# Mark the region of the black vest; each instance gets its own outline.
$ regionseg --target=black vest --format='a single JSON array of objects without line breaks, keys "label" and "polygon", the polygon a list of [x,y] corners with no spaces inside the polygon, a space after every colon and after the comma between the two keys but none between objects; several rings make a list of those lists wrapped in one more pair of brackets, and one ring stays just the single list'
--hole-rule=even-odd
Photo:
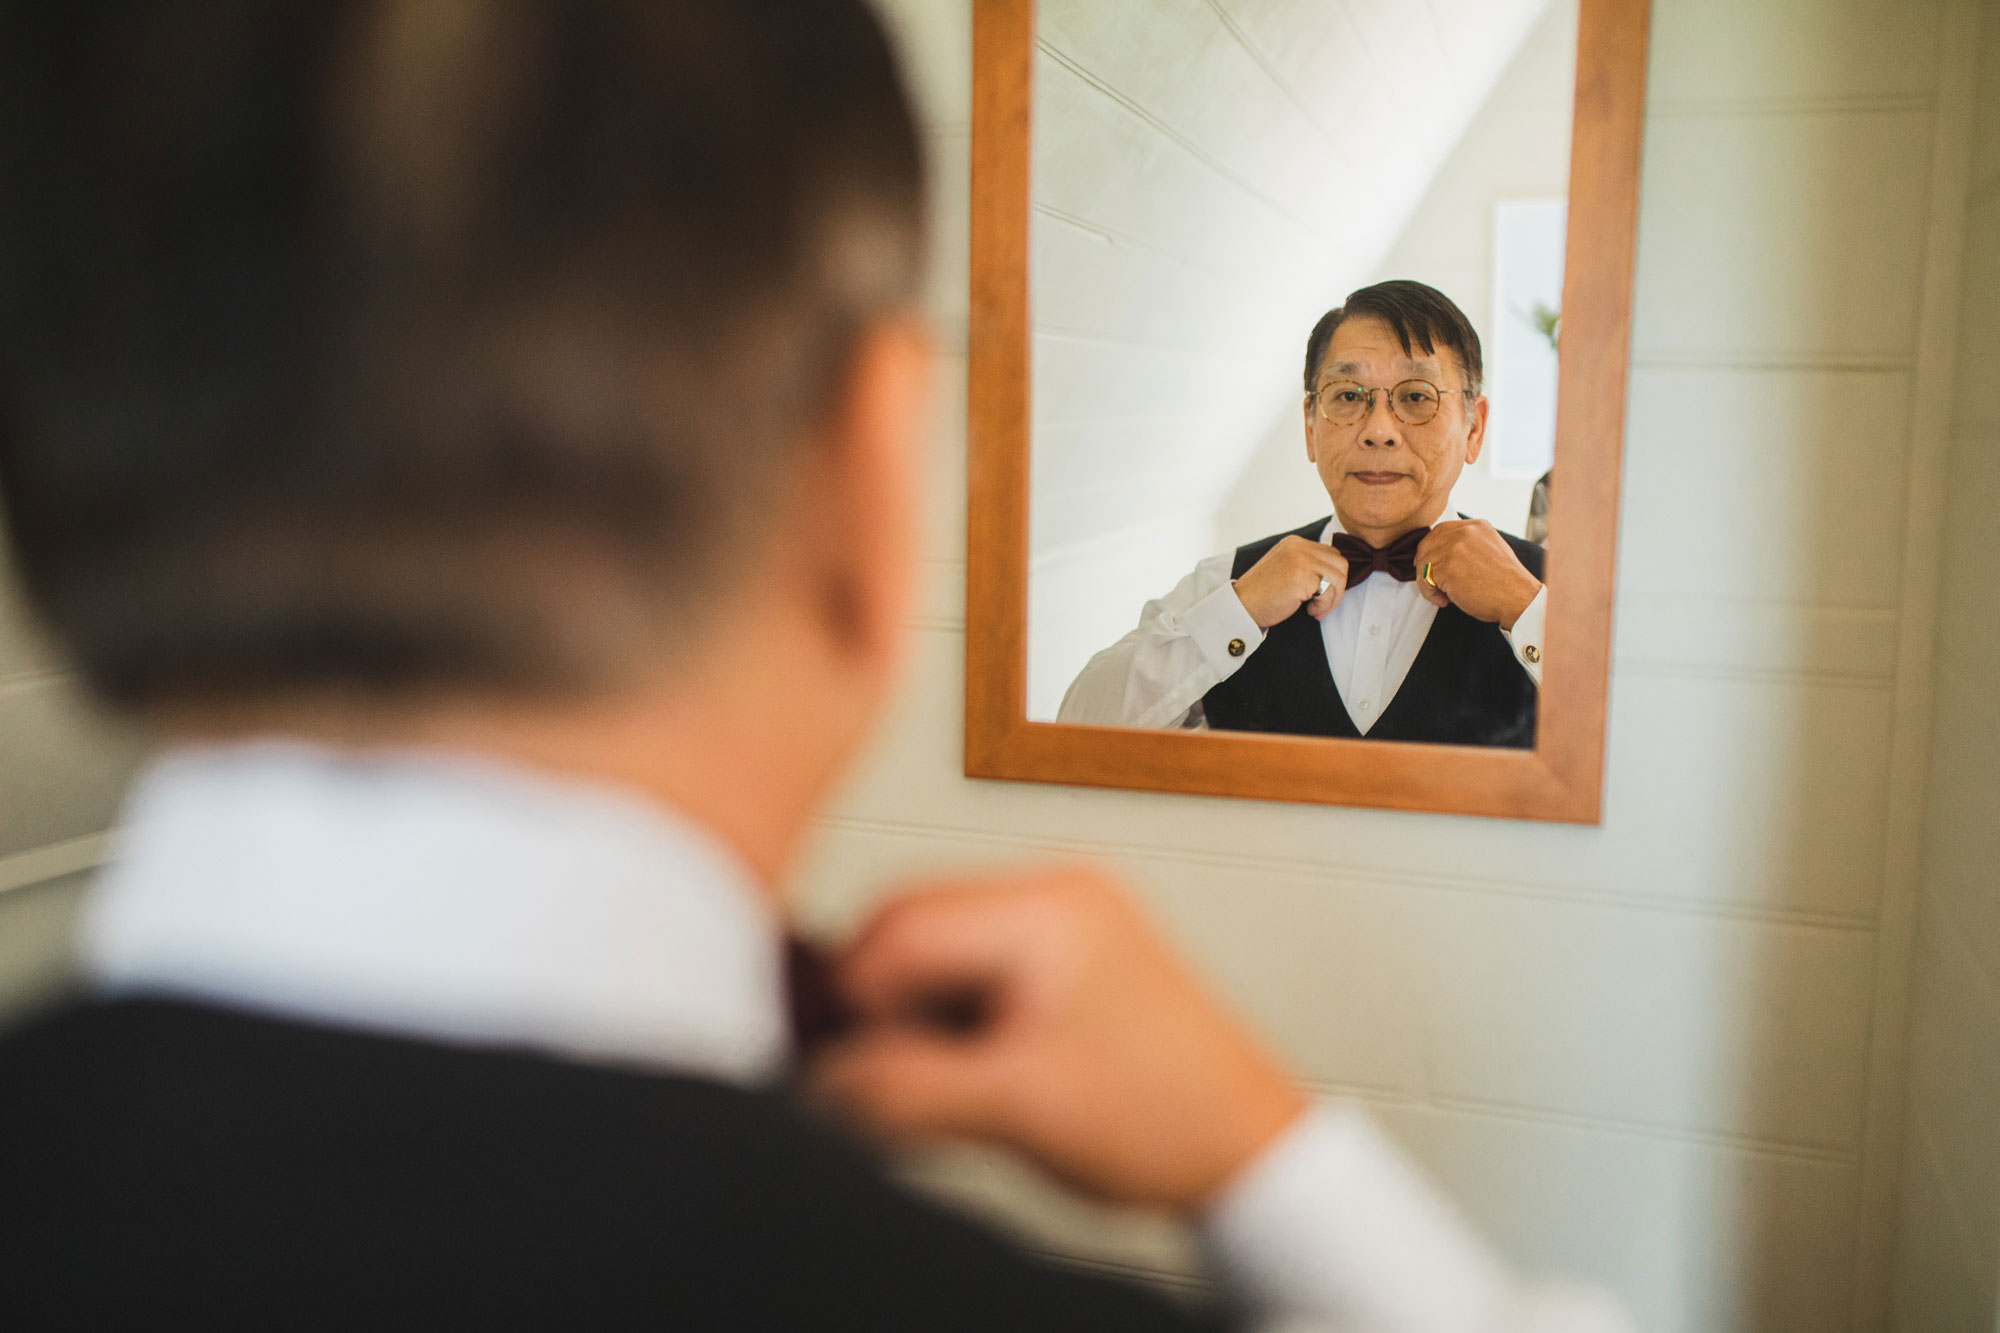
[{"label": "black vest", "polygon": [[774,1090],[753,1092],[694,1078],[565,1064],[524,1051],[437,1045],[160,1000],[84,1004],[0,1035],[0,1327],[9,1330],[439,1330],[685,1330],[705,1332],[1222,1333],[1220,1311],[1178,1308],[1153,1292],[1034,1260],[984,1229],[891,1185],[872,1156]]},{"label": "black vest", "polygon": [[[1497,625],[1478,621],[1452,605],[1440,609],[1404,683],[1367,735],[1367,739],[1532,748],[1538,692]],[[1211,728],[1347,738],[1360,738],[1331,675],[1321,624],[1303,608],[1267,631],[1266,639],[1230,678],[1206,692],[1202,706]],[[1280,534],[1237,548],[1231,577],[1240,577],[1284,537],[1292,534],[1317,542],[1328,520],[1322,518],[1291,533]],[[1542,577],[1543,548],[1502,533],[1529,573]]]}]

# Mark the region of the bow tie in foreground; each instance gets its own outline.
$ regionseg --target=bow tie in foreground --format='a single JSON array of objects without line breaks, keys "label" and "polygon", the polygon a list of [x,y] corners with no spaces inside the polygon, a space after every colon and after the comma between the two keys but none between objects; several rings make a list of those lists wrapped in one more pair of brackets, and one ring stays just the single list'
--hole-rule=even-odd
[{"label": "bow tie in foreground", "polygon": [[1424,527],[1405,533],[1385,547],[1378,548],[1351,534],[1337,533],[1330,536],[1329,543],[1345,557],[1348,563],[1346,586],[1351,589],[1375,572],[1384,572],[1400,582],[1410,582],[1416,578],[1415,558],[1418,547],[1432,529]]},{"label": "bow tie in foreground", "polygon": [[831,961],[819,949],[795,936],[785,937],[784,960],[788,1012],[795,1048],[805,1054],[850,1032],[857,1018],[836,987]]},{"label": "bow tie in foreground", "polygon": [[[787,1009],[795,1048],[801,1057],[810,1057],[815,1051],[852,1033],[860,1024],[860,1016],[840,992],[831,958],[815,945],[790,934],[783,940]],[[976,1035],[989,1016],[986,998],[976,990],[946,991],[916,997],[890,1022],[909,1023],[941,1035],[961,1038]]]}]

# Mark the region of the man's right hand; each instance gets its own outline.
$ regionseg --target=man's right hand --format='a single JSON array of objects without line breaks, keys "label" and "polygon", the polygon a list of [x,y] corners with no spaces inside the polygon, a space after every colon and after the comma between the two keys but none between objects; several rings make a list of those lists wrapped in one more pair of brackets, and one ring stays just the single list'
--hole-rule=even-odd
[{"label": "man's right hand", "polygon": [[[1211,996],[1119,889],[1095,870],[1076,868],[990,879],[906,895],[880,910],[837,961],[839,983],[862,1020],[856,1032],[821,1055],[812,1071],[817,1088],[875,1132],[891,1138],[954,1137],[1009,1146],[1095,1198],[1192,1212],[1208,1203],[1252,1158],[1304,1112],[1306,1103],[1271,1057]],[[975,994],[980,1023],[968,1032],[921,1021],[941,1000]]]},{"label": "man's right hand", "polygon": [[1321,619],[1337,605],[1346,591],[1348,561],[1332,546],[1290,534],[1280,541],[1233,583],[1239,601],[1258,626],[1267,629],[1293,615],[1303,603],[1314,619]]}]

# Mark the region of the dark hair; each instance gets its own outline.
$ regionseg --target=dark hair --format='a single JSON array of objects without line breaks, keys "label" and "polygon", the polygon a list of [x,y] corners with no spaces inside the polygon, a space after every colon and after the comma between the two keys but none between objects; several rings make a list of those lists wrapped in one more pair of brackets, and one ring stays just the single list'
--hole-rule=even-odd
[{"label": "dark hair", "polygon": [[1466,383],[1462,386],[1476,394],[1482,389],[1483,367],[1479,337],[1462,310],[1441,291],[1416,281],[1404,279],[1386,281],[1353,291],[1342,305],[1323,314],[1308,336],[1303,385],[1308,396],[1316,390],[1318,373],[1336,329],[1349,318],[1371,318],[1388,325],[1407,355],[1418,348],[1432,354],[1440,347],[1453,351],[1465,371]]},{"label": "dark hair", "polygon": [[594,687],[677,642],[729,548],[757,533],[866,322],[919,299],[924,179],[917,130],[886,36],[863,0],[432,0],[425,3],[225,0],[200,6],[49,1],[8,5],[0,23],[0,492],[28,597],[102,697],[126,706],[289,697],[306,691],[565,690]]}]

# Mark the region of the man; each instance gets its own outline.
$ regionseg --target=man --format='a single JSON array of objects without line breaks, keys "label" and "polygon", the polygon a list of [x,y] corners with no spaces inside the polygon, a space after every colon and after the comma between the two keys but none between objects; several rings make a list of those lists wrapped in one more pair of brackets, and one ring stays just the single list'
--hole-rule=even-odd
[{"label": "man", "polygon": [[1200,1217],[1241,1318],[1301,1316],[1396,1331],[1607,1327],[1592,1305],[1519,1288],[1354,1111],[1314,1111],[1104,882],[1077,870],[931,888],[888,907],[833,964],[833,992],[795,1010],[846,1029],[805,1071],[785,1025],[782,885],[806,825],[890,687],[905,605],[929,348],[917,314],[922,184],[916,133],[883,34],[858,1],[466,0],[370,4],[96,5],[11,5],[0,34],[0,484],[25,586],[98,695],[161,729],[167,751],[140,782],[82,942],[90,992],[0,1040],[0,1320],[6,1327],[1176,1329],[1220,1322],[1129,1287],[1044,1266],[885,1183],[870,1157],[795,1103],[794,1076],[878,1134],[963,1136],[1010,1146],[1089,1193]]},{"label": "man", "polygon": [[1141,727],[1192,726],[1338,737],[1524,747],[1533,746],[1545,601],[1540,548],[1472,519],[1443,520],[1452,487],[1481,451],[1488,411],[1477,332],[1450,298],[1421,283],[1399,279],[1360,289],[1319,321],[1308,338],[1304,376],[1305,450],[1333,504],[1334,516],[1203,561],[1165,597],[1147,604],[1136,629],[1087,663],[1058,711],[1062,721]]}]

